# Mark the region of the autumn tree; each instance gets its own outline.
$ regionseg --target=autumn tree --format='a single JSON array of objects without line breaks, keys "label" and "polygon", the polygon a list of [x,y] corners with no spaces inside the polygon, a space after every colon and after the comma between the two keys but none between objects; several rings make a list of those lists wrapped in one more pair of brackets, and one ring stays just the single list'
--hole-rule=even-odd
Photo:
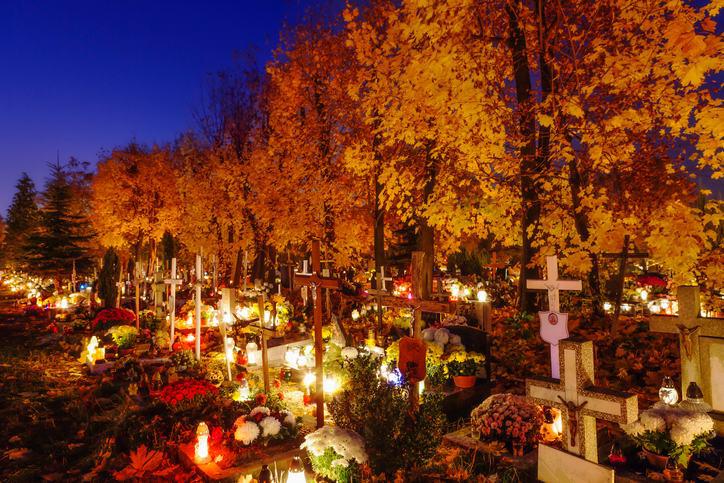
[{"label": "autumn tree", "polygon": [[118,298],[118,284],[120,277],[121,267],[121,263],[117,253],[113,247],[109,247],[104,255],[99,275],[97,292],[103,303],[104,308],[110,308],[114,307]]},{"label": "autumn tree", "polygon": [[171,163],[170,149],[155,147],[148,149],[135,144],[131,144],[125,148],[114,150],[98,163],[97,172],[92,184],[93,225],[98,235],[98,240],[102,246],[129,250],[137,260],[145,246],[149,249],[149,264],[155,259],[157,244],[165,231],[176,232],[179,220],[179,209],[175,170]]}]

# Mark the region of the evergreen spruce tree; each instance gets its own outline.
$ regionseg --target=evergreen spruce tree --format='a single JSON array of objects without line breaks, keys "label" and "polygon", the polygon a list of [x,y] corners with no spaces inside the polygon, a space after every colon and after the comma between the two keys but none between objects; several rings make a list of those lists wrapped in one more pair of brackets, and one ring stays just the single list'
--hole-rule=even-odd
[{"label": "evergreen spruce tree", "polygon": [[91,263],[83,244],[91,238],[89,224],[86,218],[73,210],[73,191],[62,166],[57,163],[50,165],[51,173],[42,196],[42,205],[39,228],[28,238],[28,271],[35,274],[52,277],[56,280],[56,288],[60,288],[62,280],[69,278],[74,264],[79,272],[85,271]]},{"label": "evergreen spruce tree", "polygon": [[98,280],[98,294],[103,302],[103,308],[114,308],[118,292],[118,286],[116,285],[119,279],[121,266],[120,260],[114,248],[110,247],[106,252],[103,258],[103,263]]},{"label": "evergreen spruce tree", "polygon": [[39,220],[39,211],[36,202],[37,195],[34,183],[27,173],[22,174],[16,185],[16,190],[11,204],[7,211],[4,250],[5,260],[8,265],[14,268],[22,268],[26,265],[28,253],[27,248],[28,237],[36,230]]}]

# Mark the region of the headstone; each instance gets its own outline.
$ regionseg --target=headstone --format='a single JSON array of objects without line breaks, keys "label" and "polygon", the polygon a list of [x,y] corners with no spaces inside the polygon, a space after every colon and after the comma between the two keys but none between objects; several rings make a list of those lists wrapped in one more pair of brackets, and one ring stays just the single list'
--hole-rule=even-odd
[{"label": "headstone", "polygon": [[677,291],[678,305],[678,316],[652,316],[650,322],[650,331],[678,334],[679,340],[682,377],[681,395],[685,394],[690,382],[696,382],[701,388],[706,402],[712,406],[718,434],[724,434],[724,387],[721,383],[721,376],[724,372],[724,319],[699,317],[700,311],[700,299],[698,286],[680,286]]},{"label": "headstone", "polygon": [[575,338],[571,338],[560,341],[560,356],[561,376],[560,380],[549,378],[526,379],[526,393],[537,404],[555,407],[561,411],[564,449],[576,458],[566,458],[567,465],[560,464],[562,456],[556,451],[548,451],[543,444],[539,445],[539,471],[538,478],[542,481],[581,481],[574,478],[581,474],[591,475],[585,481],[611,481],[613,470],[603,471],[598,464],[598,453],[596,427],[596,419],[603,419],[622,424],[629,424],[638,418],[638,405],[637,396],[595,386],[594,373],[593,345],[591,341]]}]

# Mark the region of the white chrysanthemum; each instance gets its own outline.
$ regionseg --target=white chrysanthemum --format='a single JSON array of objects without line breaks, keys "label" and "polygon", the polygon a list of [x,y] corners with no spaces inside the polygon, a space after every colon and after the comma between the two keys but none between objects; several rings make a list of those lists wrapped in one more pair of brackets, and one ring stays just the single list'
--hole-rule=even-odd
[{"label": "white chrysanthemum", "polygon": [[444,328],[439,328],[441,329],[436,330],[434,336],[434,338],[435,342],[442,346],[443,346],[448,343],[450,336],[450,334],[448,330]]},{"label": "white chrysanthemum", "polygon": [[266,407],[262,406],[258,406],[254,408],[253,408],[249,414],[249,417],[253,417],[257,415],[258,414],[262,414],[267,417],[270,413],[270,409]]},{"label": "white chrysanthemum", "polygon": [[306,448],[313,456],[321,456],[326,450],[331,448],[340,457],[331,463],[335,466],[341,465],[346,466],[353,460],[364,464],[367,460],[367,455],[364,446],[364,441],[357,433],[333,426],[325,426],[305,436],[305,440],[299,448]]},{"label": "white chrysanthemum", "polygon": [[237,426],[234,436],[235,440],[241,442],[245,445],[249,445],[259,436],[260,432],[259,426],[253,422],[249,421]]},{"label": "white chrysanthemum", "polygon": [[424,340],[432,342],[434,339],[434,337],[436,329],[434,328],[427,328],[422,331],[422,336]]},{"label": "white chrysanthemum", "polygon": [[289,411],[282,411],[281,414],[283,418],[283,424],[287,426],[294,427],[296,426],[296,418],[294,414]]},{"label": "white chrysanthemum", "polygon": [[640,416],[640,421],[646,431],[661,432],[666,430],[666,423],[664,419],[658,415],[650,411],[643,411]]},{"label": "white chrysanthemum", "polygon": [[261,427],[263,432],[262,433],[263,436],[276,436],[279,432],[281,428],[281,424],[278,419],[268,416],[261,420],[259,424]]},{"label": "white chrysanthemum", "polygon": [[449,343],[453,345],[461,345],[462,341],[461,337],[459,335],[455,334],[451,334],[449,338]]},{"label": "white chrysanthemum", "polygon": [[630,436],[635,437],[640,435],[644,433],[645,429],[642,423],[638,420],[630,424],[626,424],[620,425],[624,432]]},{"label": "white chrysanthemum", "polygon": [[677,445],[684,446],[690,445],[696,435],[685,425],[680,424],[676,424],[670,431],[670,437]]},{"label": "white chrysanthemum", "polygon": [[349,347],[344,347],[341,352],[341,355],[344,360],[350,360],[354,359],[358,357],[358,351],[355,347],[347,346]]}]

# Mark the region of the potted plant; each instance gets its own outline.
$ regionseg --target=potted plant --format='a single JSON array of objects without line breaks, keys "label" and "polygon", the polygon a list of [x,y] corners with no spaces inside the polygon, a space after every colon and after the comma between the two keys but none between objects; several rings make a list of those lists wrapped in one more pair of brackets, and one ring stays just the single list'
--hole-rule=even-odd
[{"label": "potted plant", "polygon": [[446,369],[449,376],[453,378],[455,386],[461,388],[468,388],[472,387],[476,384],[477,374],[485,359],[483,355],[473,352],[468,352],[460,351],[452,354],[446,364]]},{"label": "potted plant", "polygon": [[659,404],[641,413],[638,420],[630,424],[620,426],[637,445],[641,447],[648,463],[659,471],[663,471],[669,458],[681,467],[686,468],[692,455],[698,453],[709,446],[708,440],[714,436],[712,419],[707,413],[695,412],[673,406]]},{"label": "potted plant", "polygon": [[138,331],[135,327],[126,325],[122,325],[111,327],[106,333],[111,336],[118,349],[119,354],[124,355],[133,351],[133,347],[136,341],[138,335]]}]

